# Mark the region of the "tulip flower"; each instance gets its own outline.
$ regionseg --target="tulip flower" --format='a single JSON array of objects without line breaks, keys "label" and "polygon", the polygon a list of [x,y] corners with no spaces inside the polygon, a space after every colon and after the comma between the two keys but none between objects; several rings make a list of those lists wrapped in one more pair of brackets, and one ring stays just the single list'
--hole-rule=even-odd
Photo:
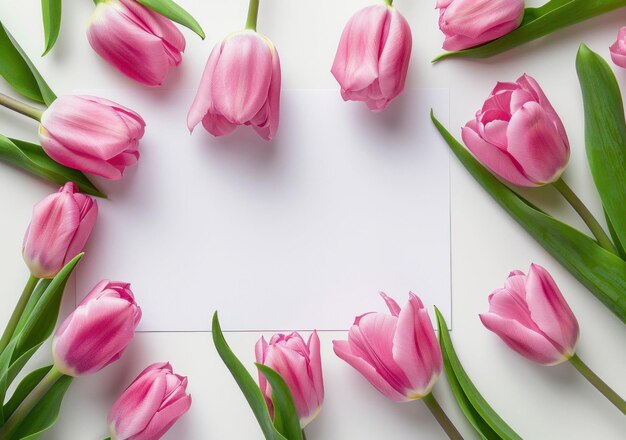
[{"label": "tulip flower", "polygon": [[504,287],[493,292],[489,297],[490,309],[488,313],[480,315],[481,320],[486,327],[498,335],[506,344],[525,357],[535,362],[546,365],[554,365],[567,361],[574,355],[579,335],[579,327],[576,319],[553,279],[544,267],[532,264],[527,275],[517,270],[510,273]]},{"label": "tulip flower", "polygon": [[539,186],[558,181],[569,160],[570,151],[568,139],[562,122],[540,87],[534,79],[527,75],[523,75],[514,83],[498,83],[474,119],[467,123],[462,132],[464,142],[483,164],[501,178],[515,185],[527,187]]},{"label": "tulip flower", "polygon": [[496,39],[511,32],[521,24],[524,14],[524,0],[437,0],[437,7],[440,13],[439,28],[446,36],[443,46],[444,50],[456,51],[480,45]]},{"label": "tulip flower", "polygon": [[189,409],[192,402],[191,396],[186,391],[188,382],[187,378],[173,373],[173,369],[169,363],[155,363],[146,368],[131,384],[113,405],[108,416],[109,431],[113,440],[159,440]]},{"label": "tulip flower", "polygon": [[[289,334],[276,334],[271,338],[269,343],[262,337],[256,344],[256,361],[273,369],[281,375],[287,384],[293,397],[302,428],[309,424],[319,414],[324,398],[324,390],[320,350],[320,342],[317,334],[314,330],[306,343],[297,331]],[[259,385],[265,396],[269,409],[273,410],[271,398],[272,394],[271,387],[263,374],[259,373]]]},{"label": "tulip flower", "polygon": [[379,391],[393,401],[402,402],[419,399],[430,393],[442,370],[442,354],[430,318],[421,301],[415,294],[410,293],[408,303],[403,309],[391,298],[381,293],[392,315],[380,313],[368,313],[357,317],[349,332],[347,341],[333,341],[334,350],[337,355],[357,370]]},{"label": "tulip flower", "polygon": [[552,277],[545,268],[532,263],[527,275],[518,270],[511,272],[503,288],[495,290],[489,297],[489,313],[479,314],[483,325],[496,334],[511,348],[529,360],[547,366],[557,365],[568,361],[600,392],[624,414],[626,414],[626,402],[584,363],[576,352],[579,335],[579,326],[577,320]]},{"label": "tulip flower", "polygon": [[407,21],[389,1],[387,5],[377,5],[364,8],[351,17],[343,31],[331,71],[341,87],[341,94],[344,100],[363,101],[371,111],[383,111],[391,101],[401,93],[404,89],[412,47],[412,33]]},{"label": "tulip flower", "polygon": [[55,368],[62,373],[71,376],[80,376],[94,373],[120,358],[125,349],[132,339],[136,328],[141,318],[141,310],[137,304],[128,283],[103,280],[95,286],[91,292],[87,295],[72,314],[65,320],[57,330],[53,339],[52,346]]},{"label": "tulip flower", "polygon": [[611,57],[614,63],[619,67],[626,68],[626,27],[623,27],[619,30],[617,39],[614,44],[610,46]]},{"label": "tulip flower", "polygon": [[181,62],[186,43],[184,37],[171,20],[146,7],[134,0],[96,0],[97,5],[89,24],[87,32],[88,41],[94,50],[110,64],[125,75],[136,81],[149,86],[157,86],[163,83],[171,67],[178,66]]},{"label": "tulip flower", "polygon": [[138,144],[144,133],[145,122],[137,113],[109,100],[88,96],[63,96],[54,101],[50,107],[42,113],[39,134],[40,142],[46,154],[56,161],[68,167],[114,180],[120,179],[123,175],[125,168],[136,164],[139,157]]},{"label": "tulip flower", "polygon": [[95,224],[98,214],[98,206],[96,201],[91,197],[78,192],[77,186],[71,182],[67,182],[58,192],[48,196],[34,206],[31,222],[26,232],[23,243],[23,257],[33,276],[37,278],[53,278],[61,269],[67,263],[82,251],[88,239]]}]

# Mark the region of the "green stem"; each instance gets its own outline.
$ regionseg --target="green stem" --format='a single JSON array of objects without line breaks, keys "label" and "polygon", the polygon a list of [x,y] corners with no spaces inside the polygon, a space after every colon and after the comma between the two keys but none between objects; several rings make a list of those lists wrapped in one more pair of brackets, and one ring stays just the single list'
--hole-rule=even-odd
[{"label": "green stem", "polygon": [[249,5],[247,19],[245,29],[256,31],[257,25],[259,5],[259,0],[250,0]]},{"label": "green stem", "polygon": [[307,440],[307,438],[304,430],[302,430],[302,440]]},{"label": "green stem", "polygon": [[427,407],[451,440],[463,440],[463,438],[446,414],[439,404],[432,393],[430,393],[422,398]]},{"label": "green stem", "polygon": [[601,246],[610,252],[617,254],[617,251],[610,239],[594,216],[568,185],[561,178],[559,180],[553,183],[554,188],[558,190],[568,202],[576,211],[586,224]]},{"label": "green stem", "polygon": [[0,93],[0,105],[1,105],[40,122],[43,111],[37,108],[30,105],[24,103],[4,94]]},{"label": "green stem", "polygon": [[15,307],[0,340],[0,353],[2,353],[13,337],[15,330],[27,304],[39,280],[39,279],[31,274]]},{"label": "green stem", "polygon": [[393,0],[384,0],[385,4],[390,7],[393,6]]},{"label": "green stem", "polygon": [[572,358],[569,359],[570,363],[600,392],[614,405],[624,414],[626,415],[626,401],[620,397],[617,393],[600,378],[575,354]]},{"label": "green stem", "polygon": [[32,390],[21,403],[5,423],[0,430],[0,440],[13,440],[15,431],[32,410],[42,398],[63,375],[53,365],[50,370],[46,375]]}]

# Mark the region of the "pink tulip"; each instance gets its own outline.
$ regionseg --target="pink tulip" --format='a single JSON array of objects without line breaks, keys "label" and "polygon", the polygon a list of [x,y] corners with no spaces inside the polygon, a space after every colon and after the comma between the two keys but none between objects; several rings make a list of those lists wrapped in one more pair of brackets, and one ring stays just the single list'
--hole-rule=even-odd
[{"label": "pink tulip", "polygon": [[281,71],[278,53],[270,40],[254,31],[246,30],[227,36],[211,53],[204,71],[196,96],[188,114],[187,122],[190,132],[200,121],[207,131],[215,136],[229,135],[238,125],[249,125],[264,139],[271,140],[278,129],[281,81]]},{"label": "pink tulip", "polygon": [[455,51],[477,46],[489,42],[509,33],[518,27],[522,21],[524,14],[524,0],[437,0],[437,7],[440,11],[439,28],[446,36],[443,46],[444,50]]},{"label": "pink tulip", "polygon": [[189,409],[192,402],[191,396],[185,392],[188,384],[187,378],[173,373],[173,369],[169,363],[155,363],[146,368],[123,393],[111,408],[108,418],[109,428],[112,440],[159,440]]},{"label": "pink tulip", "polygon": [[335,353],[358,371],[380,392],[393,401],[404,402],[418,399],[429,395],[442,370],[442,354],[430,318],[421,301],[415,294],[410,293],[408,303],[403,309],[392,299],[381,293],[392,315],[381,313],[368,313],[357,317],[349,332],[347,341],[333,341]]},{"label": "pink tulip", "polygon": [[341,93],[344,100],[363,101],[372,111],[383,111],[391,101],[401,93],[404,89],[412,47],[412,36],[409,24],[394,6],[376,5],[362,9],[350,18],[343,32],[331,71],[341,87]]},{"label": "pink tulip", "polygon": [[74,183],[68,182],[58,192],[48,196],[34,206],[31,222],[26,232],[23,243],[23,257],[33,276],[40,278],[52,278],[60,271],[62,267],[82,251],[88,239],[95,224],[98,214],[98,205],[94,199],[84,194],[78,193],[78,188]]},{"label": "pink tulip", "polygon": [[141,318],[141,310],[136,303],[132,292],[128,283],[103,280],[95,286],[91,292],[87,295],[72,314],[65,320],[57,330],[52,343],[54,365],[61,373],[72,376],[80,376],[94,373],[120,358],[125,349],[132,339],[136,328]]},{"label": "pink tulip", "polygon": [[87,33],[89,43],[98,54],[119,71],[136,81],[149,86],[157,86],[162,84],[170,68],[181,63],[186,43],[183,35],[170,20],[133,0],[96,0],[97,6],[91,18]]},{"label": "pink tulip", "polygon": [[490,309],[488,313],[480,315],[480,319],[487,328],[495,333],[510,347],[525,357],[540,364],[553,365],[566,361],[574,355],[579,333],[579,327],[576,319],[551,276],[543,267],[532,264],[527,275],[520,271],[511,272],[503,288],[495,291],[489,296]]},{"label": "pink tulip", "polygon": [[[283,378],[287,384],[293,396],[302,429],[308,424],[319,414],[324,398],[324,390],[320,350],[320,342],[317,334],[314,330],[306,344],[303,339],[296,331],[288,335],[277,334],[272,337],[269,343],[262,337],[256,344],[256,359],[258,363],[265,365],[277,371]],[[269,384],[263,375],[259,373],[259,381],[260,387],[264,394],[269,408],[273,410],[271,399],[272,392]]]},{"label": "pink tulip", "polygon": [[617,39],[614,44],[610,46],[611,57],[614,63],[619,67],[626,68],[626,27],[623,27],[619,30]]},{"label": "pink tulip", "polygon": [[136,164],[139,158],[138,144],[144,133],[145,122],[137,113],[109,100],[88,96],[64,96],[58,98],[42,115],[39,133],[40,142],[46,154],[56,161],[66,166],[113,180],[120,179],[123,175],[125,168]]},{"label": "pink tulip", "polygon": [[515,83],[498,83],[474,119],[467,123],[462,132],[463,141],[482,163],[494,173],[503,179],[515,185],[527,187],[541,186],[558,180],[566,167],[570,153],[569,142],[562,122],[540,87],[532,77],[523,74]]}]

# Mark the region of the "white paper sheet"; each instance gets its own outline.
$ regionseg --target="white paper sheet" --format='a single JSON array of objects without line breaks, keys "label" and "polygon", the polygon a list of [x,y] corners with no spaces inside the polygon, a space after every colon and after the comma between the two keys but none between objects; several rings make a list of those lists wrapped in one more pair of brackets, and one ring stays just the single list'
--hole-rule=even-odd
[{"label": "white paper sheet", "polygon": [[448,149],[434,129],[428,116],[431,107],[444,122],[449,115],[447,90],[419,90],[405,93],[382,114],[371,113],[361,104],[343,102],[337,91],[289,90],[283,92],[279,133],[273,142],[264,142],[248,127],[241,127],[229,137],[214,139],[199,126],[191,137],[184,122],[194,91],[147,91],[140,95],[114,91],[90,91],[136,109],[148,123],[139,164],[120,182],[98,181],[111,198],[100,201],[100,217],[77,274],[77,301],[99,280],[104,278],[129,281],[144,312],[140,331],[210,331],[211,315],[218,309],[225,330],[348,329],[357,314],[386,309],[377,292],[384,290],[404,305],[409,289],[417,292],[430,309],[437,304],[449,321],[451,306],[450,269],[450,202]]}]

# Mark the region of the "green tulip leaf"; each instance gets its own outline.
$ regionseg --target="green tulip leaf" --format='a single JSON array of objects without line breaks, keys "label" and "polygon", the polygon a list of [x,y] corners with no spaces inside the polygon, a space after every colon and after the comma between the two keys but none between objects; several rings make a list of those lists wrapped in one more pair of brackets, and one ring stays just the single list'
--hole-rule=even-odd
[{"label": "green tulip leaf", "polygon": [[431,112],[433,122],[456,156],[470,173],[492,197],[556,259],[585,286],[610,310],[626,324],[626,261],[599,246],[596,241],[572,227],[557,220],[536,207],[508,187],[495,177],[472,156],[443,126]]},{"label": "green tulip leaf", "polygon": [[3,409],[2,404],[5,400],[6,393],[9,385],[8,374],[11,361],[16,344],[16,340],[12,340],[5,348],[0,355],[0,421],[4,421],[4,413]]},{"label": "green tulip leaf", "polygon": [[291,391],[286,383],[279,373],[269,367],[257,363],[256,365],[260,372],[264,375],[272,389],[272,400],[274,411],[274,425],[279,432],[286,438],[290,440],[303,440],[302,431],[300,426],[299,419]]},{"label": "green tulip leaf", "polygon": [[28,320],[29,317],[37,303],[45,291],[48,287],[52,280],[50,279],[41,279],[36,286],[28,301],[20,318],[14,332],[14,336],[18,336],[21,331]]},{"label": "green tulip leaf", "polygon": [[444,369],[454,395],[464,415],[483,440],[521,440],[522,438],[506,424],[481,395],[465,371],[454,349],[445,319],[439,310],[435,307],[439,337],[444,363]]},{"label": "green tulip leaf", "polygon": [[139,3],[163,16],[188,28],[194,32],[203,39],[205,38],[205,34],[201,26],[188,12],[172,0],[137,0]]},{"label": "green tulip leaf", "polygon": [[614,242],[617,250],[620,257],[626,261],[626,251],[625,247],[621,244],[617,235],[608,216],[605,211],[605,216],[609,231]]},{"label": "green tulip leaf", "polygon": [[615,75],[606,61],[583,44],[579,50],[576,61],[576,65],[584,102],[586,148],[589,165],[616,243],[622,250],[626,244],[626,125],[622,97]]},{"label": "green tulip leaf", "polygon": [[45,48],[42,56],[45,56],[53,47],[58,37],[60,28],[61,20],[62,4],[61,0],[42,0],[42,14],[44,27],[45,41]]},{"label": "green tulip leaf", "polygon": [[473,48],[445,53],[436,58],[433,62],[452,57],[483,58],[490,57],[522,45],[567,27],[613,10],[626,6],[626,0],[552,0],[539,7],[525,9],[523,21],[517,29],[491,42]]},{"label": "green tulip leaf", "polygon": [[52,91],[34,65],[16,41],[7,30],[3,23],[0,22],[0,75],[19,93],[28,98],[43,104],[49,105],[56,99],[56,95]]},{"label": "green tulip leaf", "polygon": [[[51,428],[57,421],[63,399],[67,390],[71,384],[73,377],[62,375],[42,396],[32,409],[21,421],[9,437],[13,440],[33,440],[38,438],[44,432]],[[29,373],[18,386],[12,397],[4,407],[6,421],[9,417],[36,386],[40,384],[52,367],[52,364]]]},{"label": "green tulip leaf", "polygon": [[20,140],[10,138],[0,135],[0,159],[10,164],[25,170],[35,175],[58,185],[63,185],[69,181],[74,182],[82,192],[99,197],[106,197],[82,172],[64,166],[51,159],[43,150],[41,146]]},{"label": "green tulip leaf", "polygon": [[228,345],[224,337],[219,321],[217,312],[213,315],[212,328],[212,335],[215,347],[219,355],[239,386],[250,406],[257,420],[264,435],[267,440],[291,440],[283,436],[273,424],[265,399],[259,387],[245,367],[234,354]]}]

